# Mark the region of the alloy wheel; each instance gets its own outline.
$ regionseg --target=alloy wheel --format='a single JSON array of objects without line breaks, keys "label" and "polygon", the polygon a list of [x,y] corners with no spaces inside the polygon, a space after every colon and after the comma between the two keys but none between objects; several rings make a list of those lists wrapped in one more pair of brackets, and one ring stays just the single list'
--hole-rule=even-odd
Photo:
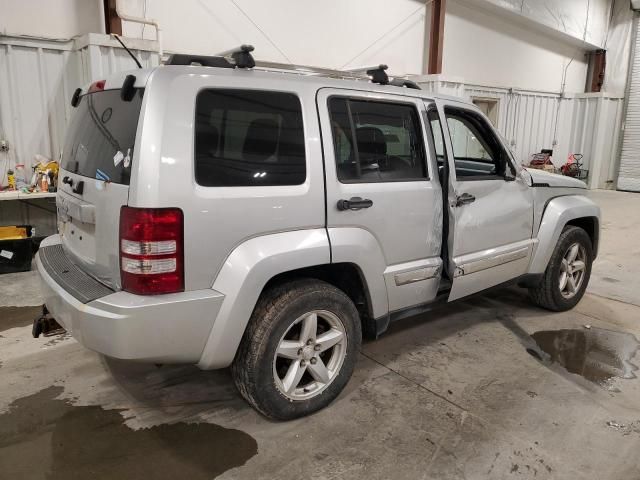
[{"label": "alloy wheel", "polygon": [[291,400],[307,400],[319,394],[330,385],[337,376],[343,364],[347,349],[347,338],[344,326],[341,320],[331,312],[323,310],[314,310],[299,317],[292,323],[279,341],[273,364],[273,374],[275,383],[279,391]]},{"label": "alloy wheel", "polygon": [[586,252],[583,246],[578,243],[573,243],[567,250],[562,260],[560,268],[559,288],[562,296],[567,299],[573,298],[581,288],[586,272]]}]

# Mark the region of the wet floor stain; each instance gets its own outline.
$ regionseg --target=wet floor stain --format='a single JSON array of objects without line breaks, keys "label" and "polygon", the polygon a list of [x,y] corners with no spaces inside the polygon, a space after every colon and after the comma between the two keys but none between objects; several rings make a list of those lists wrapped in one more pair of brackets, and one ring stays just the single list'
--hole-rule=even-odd
[{"label": "wet floor stain", "polygon": [[635,372],[638,368],[632,361],[640,345],[635,336],[628,333],[596,328],[587,329],[572,329],[541,331],[534,333],[532,336],[542,353],[532,348],[526,349],[531,355],[543,361],[547,360],[558,364],[565,368],[568,372],[579,375],[592,382],[604,387],[608,387],[614,378],[630,379],[636,377]]},{"label": "wet floor stain", "polygon": [[104,410],[98,406],[74,406],[56,398],[62,391],[62,387],[51,387],[33,395],[19,399],[12,403],[8,412],[0,416],[0,470],[6,478],[64,480],[87,479],[95,480],[119,478],[136,479],[166,479],[187,478],[191,480],[211,479],[230,469],[240,466],[257,453],[257,443],[252,437],[241,431],[205,423],[191,424],[183,423],[167,424],[134,431],[126,426],[119,410]]},{"label": "wet floor stain", "polygon": [[608,277],[603,277],[602,280],[606,282],[613,283],[618,283],[621,281],[619,280],[614,278]]},{"label": "wet floor stain", "polygon": [[8,307],[0,307],[0,331],[2,331],[18,327],[29,326],[33,324],[33,320],[42,313],[42,306],[16,307]]}]

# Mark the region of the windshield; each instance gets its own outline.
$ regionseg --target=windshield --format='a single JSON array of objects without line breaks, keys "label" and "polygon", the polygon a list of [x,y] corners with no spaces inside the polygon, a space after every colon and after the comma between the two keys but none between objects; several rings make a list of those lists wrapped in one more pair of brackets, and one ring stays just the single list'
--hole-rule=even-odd
[{"label": "windshield", "polygon": [[131,101],[123,101],[120,97],[120,90],[109,90],[92,93],[82,96],[72,121],[67,131],[62,157],[62,168],[79,175],[120,184],[129,184],[135,138],[144,89],[139,89]]}]

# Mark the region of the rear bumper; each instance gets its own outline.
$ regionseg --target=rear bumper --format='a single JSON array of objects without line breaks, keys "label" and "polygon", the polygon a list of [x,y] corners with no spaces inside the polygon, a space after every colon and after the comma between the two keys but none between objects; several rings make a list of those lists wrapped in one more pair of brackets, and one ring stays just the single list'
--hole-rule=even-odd
[{"label": "rear bumper", "polygon": [[36,256],[36,264],[40,275],[45,303],[52,316],[72,334],[74,338],[86,347],[110,357],[159,363],[197,363],[200,357],[225,295],[211,289],[156,296],[141,296],[119,291],[91,301],[85,304],[70,294],[49,275],[43,266],[38,252]]}]

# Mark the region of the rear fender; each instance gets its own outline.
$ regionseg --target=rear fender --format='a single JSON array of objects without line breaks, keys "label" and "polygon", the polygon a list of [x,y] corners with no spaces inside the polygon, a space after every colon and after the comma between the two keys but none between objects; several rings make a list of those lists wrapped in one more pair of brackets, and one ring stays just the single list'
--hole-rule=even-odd
[{"label": "rear fender", "polygon": [[330,248],[326,230],[321,228],[279,233],[253,238],[236,247],[226,260],[211,288],[225,295],[224,300],[212,328],[198,364],[201,369],[214,369],[228,367],[232,362],[254,308],[264,287],[270,279],[279,274],[298,269],[330,263]]}]

